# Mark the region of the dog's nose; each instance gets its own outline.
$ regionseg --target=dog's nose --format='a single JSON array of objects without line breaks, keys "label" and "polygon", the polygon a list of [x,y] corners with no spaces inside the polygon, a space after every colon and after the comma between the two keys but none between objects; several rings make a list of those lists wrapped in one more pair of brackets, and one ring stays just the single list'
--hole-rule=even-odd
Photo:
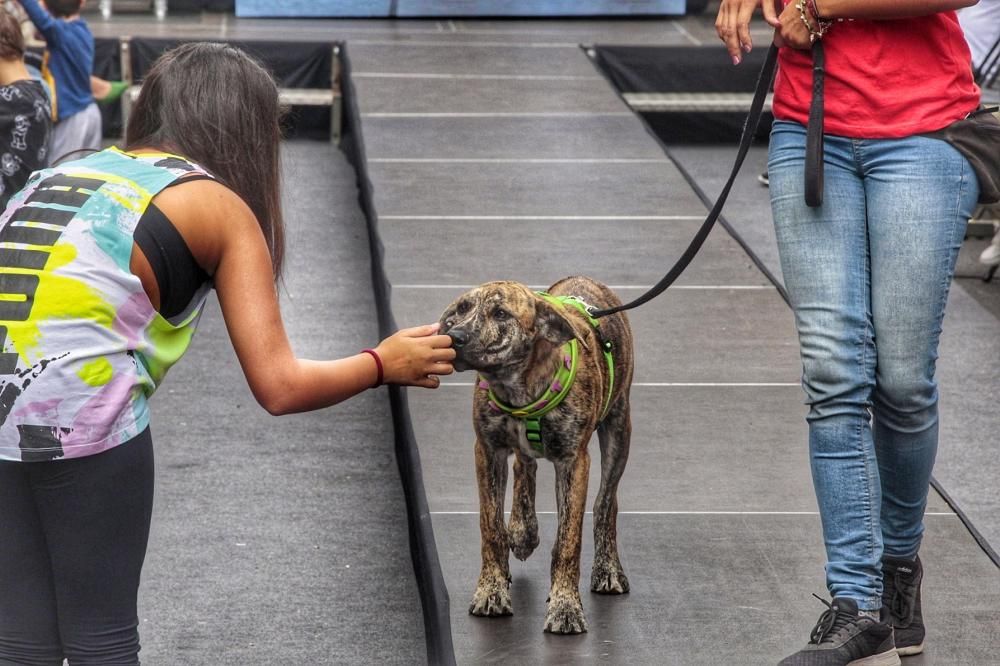
[{"label": "dog's nose", "polygon": [[468,336],[467,332],[461,329],[450,329],[446,334],[451,338],[453,347],[457,349],[465,346],[468,342]]}]

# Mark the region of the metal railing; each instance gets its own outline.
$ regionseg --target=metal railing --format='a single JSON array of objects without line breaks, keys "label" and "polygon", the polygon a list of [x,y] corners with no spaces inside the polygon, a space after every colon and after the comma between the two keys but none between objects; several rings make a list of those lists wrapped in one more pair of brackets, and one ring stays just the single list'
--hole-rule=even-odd
[{"label": "metal railing", "polygon": [[[343,103],[341,91],[341,76],[340,47],[335,45],[332,49],[332,62],[330,88],[279,88],[279,103],[285,106],[327,106],[331,107],[330,120],[330,140],[335,143],[339,143],[341,137],[343,122]],[[127,125],[132,106],[137,99],[141,90],[141,85],[134,83],[130,53],[130,37],[121,37],[119,51],[122,80],[131,84],[121,98],[123,131]]]},{"label": "metal railing", "polygon": [[[623,98],[634,111],[642,113],[655,112],[743,112],[749,111],[754,93],[679,93],[624,93]],[[765,112],[771,110],[772,95],[768,93],[763,108]]]},{"label": "metal railing", "polygon": [[[163,20],[167,14],[167,0],[118,0],[118,6],[127,5],[129,9],[136,8],[140,10],[152,10],[158,20]],[[99,9],[102,16],[105,20],[110,19],[113,14],[115,4],[114,0],[100,0],[99,5]]]}]

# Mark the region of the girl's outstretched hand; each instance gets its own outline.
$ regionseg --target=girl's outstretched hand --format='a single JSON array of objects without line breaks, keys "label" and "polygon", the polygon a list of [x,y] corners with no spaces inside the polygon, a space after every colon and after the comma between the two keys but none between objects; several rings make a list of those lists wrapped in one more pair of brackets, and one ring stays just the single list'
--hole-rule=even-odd
[{"label": "girl's outstretched hand", "polygon": [[436,388],[440,385],[439,375],[453,374],[452,362],[456,356],[450,336],[437,334],[440,325],[435,323],[427,325],[403,329],[382,341],[375,350],[383,362],[383,382],[388,383],[429,388]]},{"label": "girl's outstretched hand", "polygon": [[764,18],[771,26],[777,28],[779,24],[777,5],[783,0],[721,0],[719,11],[715,24],[717,34],[724,43],[735,65],[741,63],[743,52],[749,53],[753,46],[749,26],[750,20],[757,7],[761,6]]}]

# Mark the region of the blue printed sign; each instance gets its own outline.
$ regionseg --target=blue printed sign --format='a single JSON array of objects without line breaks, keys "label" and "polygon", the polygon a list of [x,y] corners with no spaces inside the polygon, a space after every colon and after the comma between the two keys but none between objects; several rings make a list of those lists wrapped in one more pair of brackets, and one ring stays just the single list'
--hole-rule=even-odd
[{"label": "blue printed sign", "polygon": [[446,17],[504,16],[508,17],[575,16],[684,15],[687,0],[280,0],[236,0],[236,14],[240,17]]}]

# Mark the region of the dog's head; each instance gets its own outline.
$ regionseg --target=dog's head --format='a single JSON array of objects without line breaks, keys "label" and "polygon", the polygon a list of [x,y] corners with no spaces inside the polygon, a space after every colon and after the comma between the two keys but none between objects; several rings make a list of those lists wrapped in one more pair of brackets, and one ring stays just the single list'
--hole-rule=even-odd
[{"label": "dog's head", "polygon": [[441,332],[450,336],[457,355],[453,365],[456,371],[471,369],[497,376],[517,373],[530,363],[534,353],[545,350],[546,346],[557,347],[575,337],[581,337],[570,320],[556,307],[550,304],[524,285],[514,282],[503,281],[486,283],[463,294],[447,307],[440,319]]}]

